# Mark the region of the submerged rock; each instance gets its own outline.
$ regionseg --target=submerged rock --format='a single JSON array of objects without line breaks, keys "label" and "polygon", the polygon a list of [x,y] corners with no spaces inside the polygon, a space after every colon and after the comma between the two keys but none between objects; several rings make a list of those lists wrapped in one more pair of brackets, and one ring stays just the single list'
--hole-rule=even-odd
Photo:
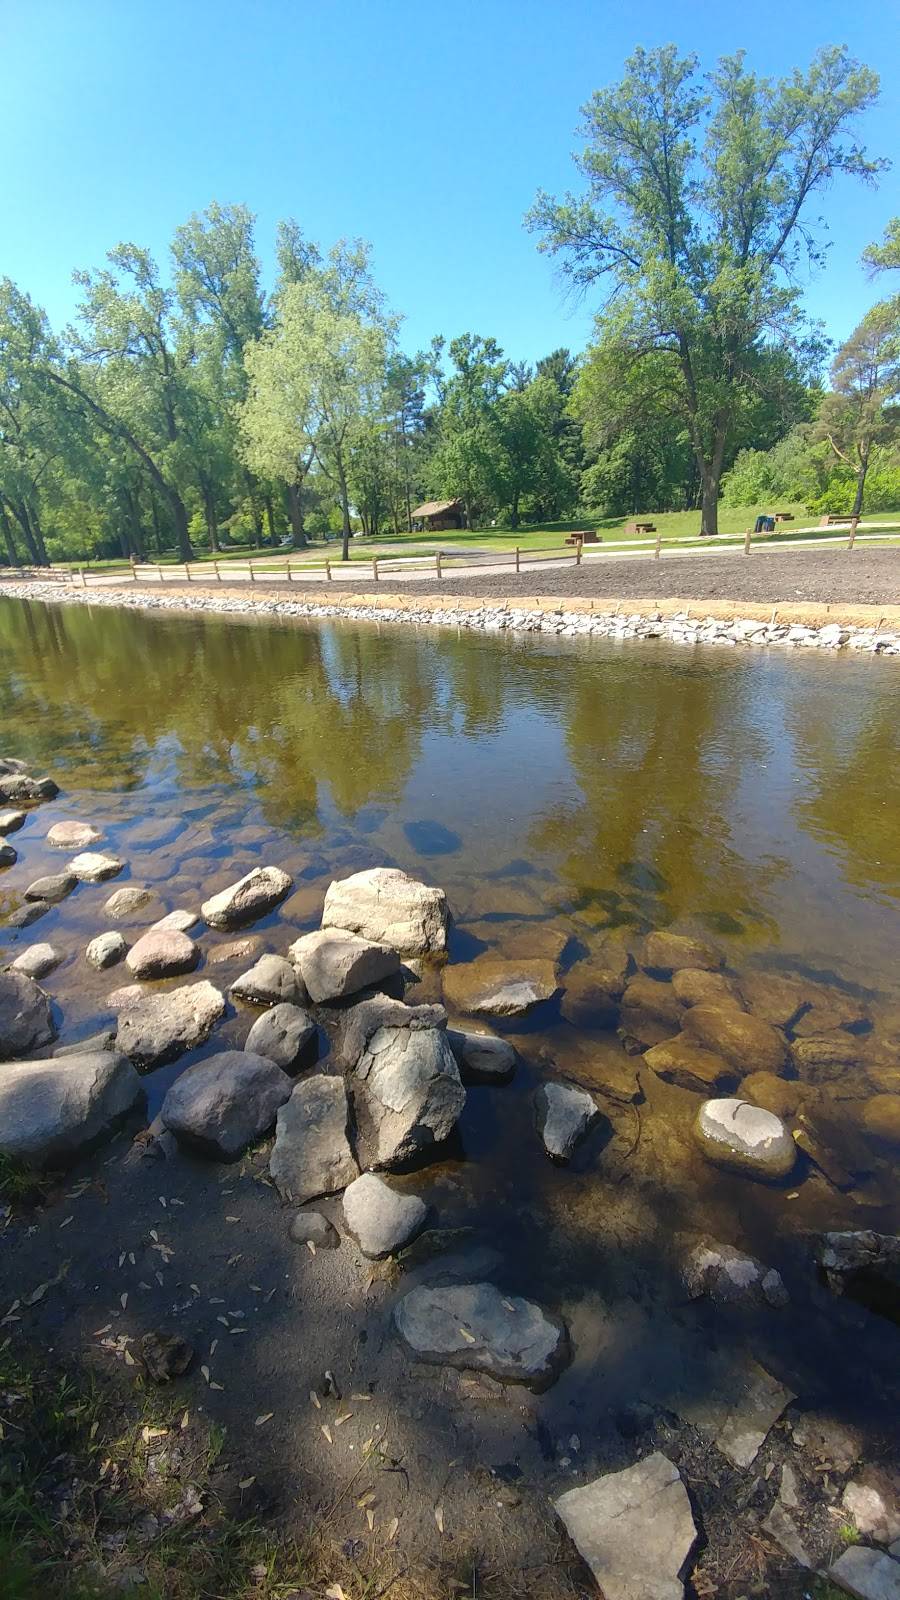
[{"label": "submerged rock", "polygon": [[673,971],[671,982],[674,993],[684,1006],[704,1005],[723,1006],[732,1005],[743,1011],[745,1007],[735,982],[721,973],[693,968]]},{"label": "submerged rock", "polygon": [[257,1019],[246,1038],[245,1049],[266,1057],[286,1071],[293,1070],[301,1054],[317,1033],[317,1024],[307,1011],[296,1005],[285,1002],[273,1006]]},{"label": "submerged rock", "polygon": [[774,1269],[726,1244],[710,1239],[701,1239],[690,1246],[682,1265],[682,1279],[692,1300],[705,1295],[721,1303],[764,1302],[774,1307],[783,1307],[789,1298],[780,1274]]},{"label": "submerged rock", "polygon": [[293,886],[293,879],[280,868],[272,865],[254,869],[225,889],[204,902],[201,907],[202,916],[209,926],[222,929],[236,928],[256,920],[270,911],[284,899]]},{"label": "submerged rock", "polygon": [[645,1052],[644,1060],[660,1078],[684,1088],[706,1094],[713,1090],[734,1087],[738,1076],[734,1068],[720,1056],[708,1050],[681,1034],[652,1047]]},{"label": "submerged rock", "polygon": [[126,965],[136,977],[146,980],[179,975],[193,970],[199,962],[200,950],[196,943],[183,933],[172,930],[155,932],[151,930],[138,939],[126,955]]},{"label": "submerged rock", "polygon": [[300,1081],[278,1113],[275,1142],[270,1160],[270,1173],[282,1197],[301,1202],[344,1189],[358,1174],[358,1167],[349,1143],[348,1132],[349,1109],[343,1078],[321,1074]]},{"label": "submerged rock", "polygon": [[494,1035],[480,1032],[448,1029],[446,1036],[457,1063],[463,1084],[505,1083],[511,1078],[515,1070],[517,1058],[515,1049],[511,1043]]},{"label": "submerged rock", "polygon": [[418,1196],[398,1193],[374,1173],[364,1173],[350,1183],[344,1193],[342,1203],[344,1217],[348,1230],[356,1240],[363,1254],[372,1259],[380,1259],[398,1252],[420,1232],[425,1222],[428,1208]]},{"label": "submerged rock", "polygon": [[292,1094],[292,1084],[286,1074],[269,1059],[247,1051],[224,1051],[189,1067],[167,1091],[161,1110],[162,1122],[180,1141],[220,1159],[233,1161],[274,1126],[278,1110]]},{"label": "submerged rock", "polygon": [[35,778],[22,773],[0,775],[0,801],[16,803],[37,803],[55,798],[59,793],[59,788],[53,779],[47,776]]},{"label": "submerged rock", "polygon": [[395,1309],[394,1320],[402,1339],[418,1360],[486,1372],[493,1377],[544,1388],[555,1377],[567,1354],[567,1339],[564,1326],[531,1301],[504,1294],[492,1284],[483,1282],[432,1287],[419,1286],[403,1297]]},{"label": "submerged rock", "polygon": [[693,969],[705,971],[715,971],[724,965],[724,960],[721,954],[705,942],[689,937],[663,930],[649,933],[645,938],[642,945],[640,963],[643,968],[671,973],[676,970]]},{"label": "submerged rock", "polygon": [[740,991],[747,1006],[755,1016],[775,1027],[788,1030],[810,1003],[810,994],[815,986],[805,980],[776,973],[753,972],[742,975],[740,982]]},{"label": "submerged rock", "polygon": [[466,1094],[444,1027],[434,1025],[435,1016],[443,1015],[437,1007],[407,1007],[400,1002],[376,999],[359,1004],[350,1015],[342,1043],[342,1054],[351,1053],[356,1085],[354,1095],[362,1145],[369,1155],[368,1165],[384,1167],[399,1166],[451,1135],[465,1103]]},{"label": "submerged rock", "polygon": [[719,1450],[736,1466],[743,1469],[751,1465],[774,1424],[795,1396],[756,1362],[741,1351],[728,1349],[721,1354],[701,1357],[697,1370],[684,1376],[683,1387],[666,1397],[667,1407],[711,1438]]},{"label": "submerged rock", "polygon": [[144,886],[135,884],[127,884],[112,893],[104,904],[105,913],[114,921],[125,920],[135,916],[153,902],[156,897],[154,891]]},{"label": "submerged rock", "polygon": [[709,1099],[701,1106],[694,1126],[696,1138],[704,1154],[717,1165],[751,1176],[772,1180],[783,1178],[792,1170],[796,1160],[796,1147],[789,1131],[779,1119],[762,1108],[736,1098]]},{"label": "submerged rock", "polygon": [[91,824],[73,820],[67,820],[52,824],[47,835],[47,842],[55,848],[79,851],[101,841],[103,835],[101,831]]},{"label": "submerged rock", "polygon": [[16,831],[23,826],[27,818],[27,812],[20,810],[12,809],[0,810],[0,838]]},{"label": "submerged rock", "polygon": [[9,971],[20,973],[37,981],[47,975],[59,965],[65,957],[50,944],[45,942],[30,946],[23,951],[9,965]]},{"label": "submerged rock", "polygon": [[596,1028],[608,1025],[623,994],[630,961],[629,953],[624,946],[606,943],[595,956],[579,962],[566,974],[565,989],[561,1004],[561,1015],[578,1028]]},{"label": "submerged rock", "polygon": [[183,909],[175,909],[167,914],[151,925],[150,932],[166,932],[173,931],[187,934],[200,920],[199,914]]},{"label": "submerged rock", "polygon": [[824,1234],[816,1247],[816,1257],[828,1287],[837,1295],[844,1295],[900,1323],[900,1236],[883,1234],[868,1230],[861,1231],[831,1232]]},{"label": "submerged rock", "polygon": [[696,1005],[683,1013],[683,1030],[700,1044],[722,1057],[742,1075],[757,1071],[777,1072],[787,1061],[787,1042],[772,1026],[731,1006],[716,1006]]},{"label": "submerged rock", "polygon": [[465,964],[449,966],[443,974],[444,993],[449,1002],[461,1011],[477,1015],[513,1016],[525,1014],[536,1006],[553,998],[560,988],[553,962],[541,960],[510,961],[487,954]]},{"label": "submerged rock", "polygon": [[120,1122],[144,1098],[140,1081],[131,1063],[122,1054],[106,1051],[66,1055],[64,1059],[14,1062],[0,1065],[0,1152],[7,1157],[40,1167],[71,1160],[113,1132]]},{"label": "submerged rock", "polygon": [[0,972],[0,1060],[23,1055],[51,1042],[56,1036],[56,1028],[52,1018],[50,998],[32,978],[19,971]]},{"label": "submerged rock", "polygon": [[7,926],[18,929],[23,929],[29,926],[53,909],[50,902],[42,901],[29,903],[21,906],[6,919]]},{"label": "submerged rock", "polygon": [[99,970],[104,970],[120,962],[126,956],[128,947],[124,938],[118,931],[107,931],[93,938],[86,947],[85,955],[89,964]]},{"label": "submerged rock", "polygon": [[169,1062],[207,1039],[217,1021],[224,1015],[225,1003],[222,994],[209,981],[204,980],[164,993],[141,994],[135,1000],[130,997],[119,1013],[116,1037],[116,1046],[140,1066],[149,1067]]},{"label": "submerged rock", "polygon": [[332,882],[326,894],[322,919],[322,927],[341,928],[392,948],[403,956],[442,955],[446,950],[450,917],[446,896],[442,890],[417,881],[398,869],[379,867],[356,873],[345,879]]},{"label": "submerged rock", "polygon": [[607,1474],[582,1487],[567,1491],[554,1502],[555,1509],[585,1563],[589,1566],[605,1600],[679,1600],[684,1588],[682,1577],[697,1538],[690,1501],[676,1465],[660,1452],[655,1452],[625,1470]]},{"label": "submerged rock", "polygon": [[553,1160],[563,1163],[570,1159],[576,1147],[599,1117],[599,1111],[591,1095],[573,1085],[559,1082],[550,1082],[540,1086],[535,1095],[535,1107],[538,1129],[547,1152]]},{"label": "submerged rock", "polygon": [[251,969],[242,975],[232,984],[230,992],[233,996],[255,1004],[270,1006],[285,1003],[293,1005],[307,998],[303,985],[299,982],[293,966],[286,958],[272,954],[263,954]]},{"label": "submerged rock", "polygon": [[400,957],[395,949],[341,929],[323,927],[298,939],[290,948],[291,959],[299,969],[301,977],[311,999],[319,1004],[346,998],[382,982],[400,972]]},{"label": "submerged rock", "polygon": [[107,854],[87,851],[74,856],[69,865],[71,871],[79,881],[91,883],[105,881],[118,875],[124,868],[124,863],[117,857]]}]

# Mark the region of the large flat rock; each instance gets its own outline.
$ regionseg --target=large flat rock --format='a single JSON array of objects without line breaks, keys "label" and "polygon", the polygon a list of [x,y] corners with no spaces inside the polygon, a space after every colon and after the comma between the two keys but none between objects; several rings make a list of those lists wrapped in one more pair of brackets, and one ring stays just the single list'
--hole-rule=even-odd
[{"label": "large flat rock", "polygon": [[224,1015],[225,1003],[222,994],[208,981],[203,980],[162,994],[139,995],[124,1006],[119,1015],[115,1045],[141,1067],[149,1067],[171,1061],[207,1039],[217,1021]]},{"label": "large flat rock", "polygon": [[445,1029],[427,1025],[435,1007],[409,1008],[398,1002],[373,1000],[354,1007],[345,1030],[345,1050],[351,1037],[355,1042],[354,1069],[354,1099],[360,1131],[360,1142],[367,1155],[366,1164],[379,1167],[399,1166],[449,1137],[465,1105],[466,1093]]},{"label": "large flat rock", "polygon": [[461,1011],[474,1015],[514,1016],[523,1015],[538,1005],[553,998],[560,991],[555,964],[541,959],[514,961],[487,954],[465,964],[448,966],[443,975],[444,994],[449,1003]]},{"label": "large flat rock", "polygon": [[442,955],[446,950],[450,917],[446,896],[441,889],[419,882],[398,869],[381,867],[369,869],[331,883],[326,894],[321,927],[341,928],[392,948],[404,956]]},{"label": "large flat rock", "polygon": [[538,1388],[546,1386],[556,1375],[567,1354],[567,1338],[564,1326],[533,1302],[514,1296],[507,1296],[490,1283],[482,1282],[431,1287],[421,1286],[410,1291],[395,1307],[395,1324],[406,1345],[418,1360],[486,1372],[495,1378],[524,1383]]},{"label": "large flat rock", "polygon": [[319,1074],[305,1079],[296,1085],[290,1097],[278,1112],[275,1141],[270,1160],[270,1173],[281,1195],[298,1203],[343,1189],[357,1177],[359,1169],[351,1148],[348,1135],[349,1106],[342,1077]]},{"label": "large flat rock", "polygon": [[695,1368],[685,1371],[682,1385],[666,1396],[666,1405],[686,1421],[703,1431],[737,1468],[750,1467],[774,1423],[796,1396],[750,1357],[736,1351],[700,1360]]},{"label": "large flat rock", "polygon": [[400,957],[396,950],[383,943],[373,941],[342,929],[323,928],[302,936],[290,948],[291,959],[298,968],[304,985],[311,999],[317,1004],[347,998],[400,972]]},{"label": "large flat rock", "polygon": [[104,1050],[66,1055],[63,1059],[0,1063],[0,1151],[5,1156],[39,1167],[71,1160],[110,1134],[143,1097],[141,1082],[131,1063],[121,1054]]},{"label": "large flat rock", "polygon": [[681,1600],[685,1589],[681,1578],[697,1538],[689,1498],[676,1465],[660,1452],[653,1453],[629,1468],[602,1476],[584,1487],[569,1490],[557,1499],[554,1506],[584,1561],[589,1566],[605,1600]]},{"label": "large flat rock", "polygon": [[900,1600],[900,1562],[885,1552],[861,1546],[848,1548],[827,1573],[828,1580],[859,1600]]}]

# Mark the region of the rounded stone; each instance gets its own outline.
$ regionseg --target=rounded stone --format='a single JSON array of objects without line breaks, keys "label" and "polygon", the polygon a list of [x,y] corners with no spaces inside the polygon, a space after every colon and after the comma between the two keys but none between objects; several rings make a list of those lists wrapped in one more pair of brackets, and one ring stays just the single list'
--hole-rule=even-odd
[{"label": "rounded stone", "polygon": [[866,1133],[877,1140],[900,1146],[900,1094],[885,1093],[873,1096],[865,1103],[862,1114],[862,1125]]},{"label": "rounded stone", "polygon": [[104,970],[118,963],[127,953],[127,944],[120,932],[112,930],[102,933],[89,942],[85,951],[87,962],[98,970]]},{"label": "rounded stone", "polygon": [[340,1244],[340,1236],[334,1226],[322,1213],[315,1211],[299,1211],[294,1218],[290,1230],[290,1237],[297,1243],[311,1243],[318,1248],[337,1248]]},{"label": "rounded stone", "polygon": [[21,973],[33,979],[40,979],[53,970],[63,959],[63,955],[47,942],[30,946],[26,949],[10,963],[9,971]]},{"label": "rounded stone", "polygon": [[16,849],[7,843],[4,843],[0,845],[0,867],[11,867],[18,861],[18,855]]},{"label": "rounded stone", "polygon": [[750,1176],[771,1180],[783,1178],[791,1172],[796,1160],[796,1146],[785,1124],[771,1112],[737,1098],[709,1099],[701,1106],[694,1127],[696,1138],[704,1155],[718,1166]]},{"label": "rounded stone", "polygon": [[124,869],[124,863],[118,858],[110,855],[88,851],[76,855],[70,863],[70,870],[81,882],[101,882],[116,876]]},{"label": "rounded stone", "polygon": [[247,1037],[245,1049],[268,1058],[286,1071],[295,1067],[301,1054],[317,1033],[317,1024],[306,1010],[288,1001],[273,1006],[257,1019]]},{"label": "rounded stone", "polygon": [[72,872],[61,872],[54,874],[43,876],[33,881],[24,891],[25,900],[44,902],[55,904],[66,898],[75,888],[78,880]]},{"label": "rounded stone", "polygon": [[54,824],[48,831],[47,842],[55,848],[80,851],[101,840],[103,836],[101,831],[90,824],[73,820],[66,820]]},{"label": "rounded stone", "polygon": [[186,934],[175,931],[149,931],[137,941],[126,956],[126,965],[135,976],[144,979],[154,979],[186,973],[194,969],[199,961],[200,954],[199,947]]},{"label": "rounded stone", "polygon": [[427,1206],[418,1196],[401,1194],[374,1173],[364,1173],[347,1186],[343,1198],[343,1213],[348,1229],[357,1241],[363,1254],[371,1259],[380,1259],[397,1253],[419,1233],[427,1215]]},{"label": "rounded stone", "polygon": [[665,930],[647,933],[642,946],[640,964],[647,969],[668,972],[687,969],[715,971],[724,964],[721,954],[705,942]]}]

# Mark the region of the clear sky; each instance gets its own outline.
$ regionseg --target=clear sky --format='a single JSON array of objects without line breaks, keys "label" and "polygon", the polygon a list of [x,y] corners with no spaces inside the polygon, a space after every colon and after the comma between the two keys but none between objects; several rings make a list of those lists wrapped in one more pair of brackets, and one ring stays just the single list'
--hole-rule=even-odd
[{"label": "clear sky", "polygon": [[[709,66],[721,54],[744,46],[757,68],[775,76],[805,63],[821,44],[843,43],[882,75],[883,99],[862,130],[872,153],[900,157],[896,90],[900,75],[899,0],[762,0],[736,5],[714,0],[406,0],[0,0],[4,156],[0,168],[0,269],[30,291],[61,324],[75,309],[72,268],[97,265],[114,242],[134,239],[163,256],[175,225],[213,200],[246,203],[257,213],[259,250],[270,270],[275,223],[289,215],[320,242],[357,235],[373,241],[377,279],[405,320],[403,343],[414,349],[438,332],[491,334],[514,359],[533,359],[562,343],[581,349],[590,330],[590,303],[573,307],[521,221],[539,186],[558,193],[577,179],[571,160],[579,108],[594,88],[615,80],[633,46],[674,42]],[[827,268],[810,287],[807,304],[839,340],[885,288],[866,280],[858,255],[900,208],[896,170],[874,190],[840,182],[823,202],[833,241]]]}]

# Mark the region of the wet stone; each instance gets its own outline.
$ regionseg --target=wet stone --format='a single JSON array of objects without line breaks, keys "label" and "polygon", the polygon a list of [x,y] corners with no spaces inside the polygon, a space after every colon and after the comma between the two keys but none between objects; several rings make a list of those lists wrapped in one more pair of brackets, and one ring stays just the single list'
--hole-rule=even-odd
[{"label": "wet stone", "polygon": [[783,1307],[789,1298],[780,1274],[752,1257],[730,1246],[711,1239],[701,1239],[690,1246],[682,1262],[682,1278],[691,1299],[708,1296],[720,1303],[764,1303],[774,1307]]},{"label": "wet stone", "polygon": [[771,1113],[740,1099],[725,1098],[708,1100],[701,1107],[694,1125],[695,1135],[704,1154],[717,1165],[751,1176],[772,1180],[785,1177],[793,1168],[796,1158],[796,1147],[786,1126]]},{"label": "wet stone", "polygon": [[16,831],[22,827],[27,817],[27,812],[20,810],[6,809],[0,811],[0,836],[5,836]]},{"label": "wet stone", "polygon": [[15,865],[18,859],[18,855],[16,849],[11,845],[5,842],[0,845],[0,868],[7,868]]},{"label": "wet stone", "polygon": [[356,1240],[363,1254],[371,1259],[380,1259],[397,1253],[421,1231],[427,1215],[427,1205],[417,1196],[398,1192],[374,1173],[364,1173],[349,1184],[344,1193],[342,1203],[344,1219],[349,1232]]},{"label": "wet stone", "polygon": [[688,1008],[683,1015],[683,1030],[705,1048],[721,1056],[740,1074],[758,1071],[778,1072],[788,1059],[786,1041],[773,1027],[757,1018],[731,1007],[698,1005]]},{"label": "wet stone", "polygon": [[20,973],[35,980],[43,978],[56,968],[65,957],[49,943],[40,943],[28,947],[9,964],[9,971]]},{"label": "wet stone", "polygon": [[795,1396],[749,1356],[735,1350],[719,1356],[710,1355],[691,1381],[691,1375],[686,1374],[684,1388],[667,1396],[667,1405],[686,1421],[708,1435],[719,1449],[737,1468],[748,1468],[755,1459],[771,1428]]},{"label": "wet stone", "polygon": [[483,955],[468,963],[449,966],[443,976],[444,993],[449,1003],[461,1011],[476,1015],[515,1016],[526,1014],[536,1006],[552,999],[560,988],[554,964],[543,960],[508,961],[491,955]]},{"label": "wet stone", "polygon": [[140,979],[156,979],[184,974],[194,969],[200,960],[200,948],[186,934],[174,931],[149,931],[136,941],[125,957],[130,972]]},{"label": "wet stone", "polygon": [[167,914],[151,925],[149,932],[171,932],[188,933],[200,922],[199,914],[183,909],[175,909]]},{"label": "wet stone", "polygon": [[706,1094],[712,1091],[733,1088],[737,1080],[736,1071],[724,1059],[682,1035],[651,1047],[644,1055],[644,1060],[660,1078],[683,1088]]},{"label": "wet stone", "polygon": [[60,873],[43,876],[33,881],[24,891],[25,899],[29,901],[43,901],[53,904],[59,903],[75,889],[78,879],[73,873],[61,872]]},{"label": "wet stone", "polygon": [[78,851],[86,849],[91,845],[100,842],[103,836],[102,832],[91,824],[72,820],[53,823],[47,834],[47,842],[55,848]]},{"label": "wet stone", "polygon": [[6,918],[6,926],[16,929],[23,929],[30,926],[53,909],[49,902],[41,901],[25,904],[18,908]]},{"label": "wet stone", "polygon": [[202,916],[209,926],[224,929],[236,928],[256,920],[273,909],[286,897],[293,885],[293,879],[279,867],[265,866],[253,869],[236,882],[207,900],[201,906]]},{"label": "wet stone", "polygon": [[587,1092],[572,1085],[559,1082],[551,1082],[540,1086],[535,1095],[535,1109],[538,1129],[548,1154],[555,1162],[566,1163],[599,1116],[599,1111],[593,1099]]},{"label": "wet stone", "polygon": [[745,1007],[735,982],[721,973],[690,968],[673,972],[671,983],[675,994],[684,1006],[703,1005],[733,1005],[742,1011]]},{"label": "wet stone", "polygon": [[757,1017],[775,1027],[789,1029],[810,1002],[810,996],[814,986],[805,980],[774,973],[753,972],[742,974],[740,981],[740,991],[749,1010]]},{"label": "wet stone", "polygon": [[69,869],[79,881],[91,883],[105,881],[118,875],[124,868],[124,863],[117,857],[107,854],[92,852],[82,852],[74,857],[69,864]]},{"label": "wet stone", "polygon": [[845,1295],[900,1323],[900,1236],[883,1234],[868,1230],[825,1233],[817,1245],[815,1253],[818,1264],[828,1286],[836,1295]]},{"label": "wet stone", "polygon": [[134,999],[129,995],[120,1012],[116,1037],[117,1047],[140,1066],[147,1067],[175,1060],[186,1051],[204,1042],[224,1013],[225,1003],[221,993],[207,981],[203,980],[162,994],[140,994]]},{"label": "wet stone", "polygon": [[459,1068],[461,1079],[464,1085],[508,1082],[515,1070],[517,1058],[513,1045],[495,1035],[480,1032],[448,1029],[446,1036]]},{"label": "wet stone", "polygon": [[722,955],[706,942],[664,930],[652,932],[645,937],[641,950],[640,965],[649,970],[657,970],[671,973],[676,970],[693,969],[705,971],[716,971],[724,964]]},{"label": "wet stone", "polygon": [[264,953],[251,969],[242,975],[232,984],[230,992],[233,997],[260,1005],[275,1005],[282,1002],[294,1004],[306,998],[306,994],[290,961],[283,957]]},{"label": "wet stone", "polygon": [[36,778],[22,774],[0,775],[0,800],[14,803],[38,803],[55,798],[59,793],[59,788],[53,779],[47,776]]},{"label": "wet stone", "polygon": [[120,932],[114,930],[102,933],[90,941],[85,950],[85,955],[89,964],[99,970],[104,970],[120,962],[127,954],[127,944]]},{"label": "wet stone", "polygon": [[50,999],[32,978],[21,972],[0,973],[0,1061],[26,1054],[51,1042],[56,1036],[56,1028],[52,1018]]},{"label": "wet stone", "polygon": [[343,1078],[320,1074],[300,1081],[278,1113],[275,1142],[270,1159],[270,1173],[282,1197],[300,1202],[342,1190],[359,1174],[348,1136],[349,1108]]},{"label": "wet stone", "polygon": [[140,885],[128,884],[113,892],[104,903],[104,911],[113,921],[122,921],[135,917],[153,902],[156,897],[154,891]]}]

